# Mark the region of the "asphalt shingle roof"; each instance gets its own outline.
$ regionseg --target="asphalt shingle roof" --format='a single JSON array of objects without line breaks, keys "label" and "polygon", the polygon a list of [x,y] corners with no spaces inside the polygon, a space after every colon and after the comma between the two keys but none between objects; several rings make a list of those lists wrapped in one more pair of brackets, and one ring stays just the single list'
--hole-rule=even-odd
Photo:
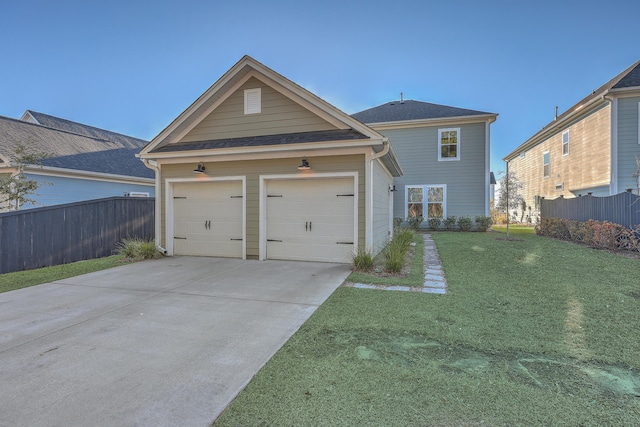
[{"label": "asphalt shingle roof", "polygon": [[137,148],[142,148],[149,142],[144,140],[114,132],[79,123],[37,112],[30,110],[26,110],[30,115],[37,120],[40,125],[51,128],[69,132],[85,136],[96,139],[119,143],[122,147]]},{"label": "asphalt shingle roof", "polygon": [[640,87],[640,61],[635,63],[629,71],[612,87],[613,89],[635,87]]},{"label": "asphalt shingle roof", "polygon": [[82,171],[108,173],[125,176],[131,176],[143,178],[153,178],[155,174],[134,156],[147,142],[142,141],[141,146],[131,147],[129,143],[118,142],[95,138],[67,131],[49,128],[45,126],[0,116],[0,154],[10,159],[15,152],[16,147],[21,144],[37,152],[42,152],[51,156],[42,162],[44,166],[48,166]]},{"label": "asphalt shingle roof", "polygon": [[394,101],[387,103],[356,113],[350,116],[363,123],[378,123],[427,119],[434,119],[455,117],[479,115],[494,114],[485,112],[425,102],[410,100]]},{"label": "asphalt shingle roof", "polygon": [[185,151],[211,149],[265,146],[287,144],[305,143],[329,141],[347,140],[368,139],[368,137],[352,129],[345,130],[334,130],[296,133],[236,138],[169,144],[150,151],[153,153],[164,152]]}]

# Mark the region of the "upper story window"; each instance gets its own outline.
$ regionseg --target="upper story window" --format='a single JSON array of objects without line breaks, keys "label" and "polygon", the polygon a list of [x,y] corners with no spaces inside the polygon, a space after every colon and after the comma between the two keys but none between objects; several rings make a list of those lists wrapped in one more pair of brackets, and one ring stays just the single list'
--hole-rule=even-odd
[{"label": "upper story window", "polygon": [[246,89],[244,92],[244,114],[254,114],[261,113],[261,88],[256,88],[254,89]]},{"label": "upper story window", "polygon": [[569,130],[568,130],[562,133],[562,152],[563,156],[569,154],[569,143],[570,139],[569,134]]},{"label": "upper story window", "polygon": [[460,128],[449,128],[447,129],[438,129],[438,161],[460,160]]},{"label": "upper story window", "polygon": [[543,153],[543,175],[545,178],[550,177],[550,155],[549,151],[547,151]]}]

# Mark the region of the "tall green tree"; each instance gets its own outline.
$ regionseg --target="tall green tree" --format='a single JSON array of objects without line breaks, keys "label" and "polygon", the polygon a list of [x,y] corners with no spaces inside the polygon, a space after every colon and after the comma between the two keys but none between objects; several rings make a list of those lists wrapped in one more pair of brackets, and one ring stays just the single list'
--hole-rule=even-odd
[{"label": "tall green tree", "polygon": [[41,161],[50,156],[42,152],[38,152],[28,149],[24,144],[19,143],[16,148],[13,156],[10,157],[10,166],[15,169],[14,172],[0,175],[0,207],[4,206],[9,208],[9,210],[18,210],[27,203],[37,204],[36,200],[32,198],[41,184],[36,180],[25,177],[25,168],[29,165],[41,165]]}]

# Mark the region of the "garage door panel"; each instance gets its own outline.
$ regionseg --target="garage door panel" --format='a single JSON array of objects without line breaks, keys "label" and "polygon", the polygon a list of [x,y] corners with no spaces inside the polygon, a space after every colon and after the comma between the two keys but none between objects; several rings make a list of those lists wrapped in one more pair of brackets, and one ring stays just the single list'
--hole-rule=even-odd
[{"label": "garage door panel", "polygon": [[242,231],[242,181],[215,181],[205,182],[174,183],[173,187],[174,199],[174,254],[183,255],[218,256],[227,257],[241,257],[243,252]]},{"label": "garage door panel", "polygon": [[355,208],[354,203],[354,178],[327,178],[319,179],[268,181],[266,187],[267,194],[275,197],[267,197],[267,258],[335,262],[350,262],[353,249]]}]

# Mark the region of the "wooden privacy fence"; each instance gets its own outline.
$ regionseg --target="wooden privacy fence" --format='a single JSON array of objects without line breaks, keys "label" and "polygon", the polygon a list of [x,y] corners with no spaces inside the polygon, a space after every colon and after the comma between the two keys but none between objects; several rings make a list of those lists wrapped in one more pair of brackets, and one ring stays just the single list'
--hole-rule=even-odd
[{"label": "wooden privacy fence", "polygon": [[541,218],[560,218],[583,222],[590,220],[607,221],[619,224],[629,228],[640,224],[640,197],[630,192],[625,192],[613,196],[603,197],[585,196],[567,199],[559,198],[551,200],[541,199]]},{"label": "wooden privacy fence", "polygon": [[147,240],[154,238],[154,212],[155,198],[111,197],[107,198],[13,212],[0,213],[0,273],[4,273],[62,264],[112,255],[118,242],[126,238],[139,238]]}]

